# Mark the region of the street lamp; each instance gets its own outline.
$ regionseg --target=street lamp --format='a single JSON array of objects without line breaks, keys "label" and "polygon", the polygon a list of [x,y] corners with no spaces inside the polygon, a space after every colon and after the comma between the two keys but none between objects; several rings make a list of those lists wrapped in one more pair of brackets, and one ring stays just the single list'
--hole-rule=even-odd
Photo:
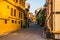
[{"label": "street lamp", "polygon": [[25,8],[28,9],[30,8],[30,4],[29,3],[25,3]]}]

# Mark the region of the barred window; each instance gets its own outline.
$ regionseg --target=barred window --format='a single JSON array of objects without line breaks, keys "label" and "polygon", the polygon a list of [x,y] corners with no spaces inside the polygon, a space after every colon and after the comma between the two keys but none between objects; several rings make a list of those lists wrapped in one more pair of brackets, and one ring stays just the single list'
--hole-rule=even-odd
[{"label": "barred window", "polygon": [[17,21],[14,22],[17,23]]},{"label": "barred window", "polygon": [[11,16],[13,16],[13,8],[11,8]]},{"label": "barred window", "polygon": [[21,14],[21,20],[22,18],[22,12]]},{"label": "barred window", "polygon": [[7,20],[5,20],[5,24],[7,24]]},{"label": "barred window", "polygon": [[20,25],[20,20],[19,23]]},{"label": "barred window", "polygon": [[12,23],[14,23],[14,20],[12,20]]},{"label": "barred window", "polygon": [[19,19],[20,17],[20,11],[19,13]]},{"label": "barred window", "polygon": [[9,8],[9,6],[7,5],[8,10]]},{"label": "barred window", "polygon": [[16,10],[14,8],[14,15],[16,18]]},{"label": "barred window", "polygon": [[16,0],[16,3],[18,3],[18,0]]},{"label": "barred window", "polygon": [[14,1],[16,0],[12,0]]}]

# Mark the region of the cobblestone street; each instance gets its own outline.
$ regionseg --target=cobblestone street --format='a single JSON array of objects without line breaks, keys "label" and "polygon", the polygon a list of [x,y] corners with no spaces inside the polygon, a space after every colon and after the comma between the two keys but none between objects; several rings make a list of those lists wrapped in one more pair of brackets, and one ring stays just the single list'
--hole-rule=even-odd
[{"label": "cobblestone street", "polygon": [[3,37],[0,37],[0,40],[46,40],[48,39],[44,39],[43,32],[43,28],[38,26],[38,25],[31,23],[29,28],[22,29],[18,31],[14,32]]}]

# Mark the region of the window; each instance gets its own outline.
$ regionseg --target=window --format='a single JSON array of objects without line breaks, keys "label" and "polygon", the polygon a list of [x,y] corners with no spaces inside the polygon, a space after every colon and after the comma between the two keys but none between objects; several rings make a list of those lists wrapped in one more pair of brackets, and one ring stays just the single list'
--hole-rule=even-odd
[{"label": "window", "polygon": [[8,10],[9,8],[9,6],[7,5]]},{"label": "window", "polygon": [[5,24],[7,24],[7,20],[5,20]]},{"label": "window", "polygon": [[19,0],[19,4],[21,4],[21,0]]},{"label": "window", "polygon": [[22,4],[24,7],[25,3],[24,0],[22,0]]},{"label": "window", "polygon": [[12,0],[14,1],[16,0]]},{"label": "window", "polygon": [[18,0],[16,0],[16,3],[18,3]]},{"label": "window", "polygon": [[23,7],[24,5],[24,0],[20,1],[23,3],[21,3]]},{"label": "window", "polygon": [[23,0],[21,0],[21,4],[23,5]]},{"label": "window", "polygon": [[17,23],[17,21],[14,22]]},{"label": "window", "polygon": [[20,11],[19,13],[19,19],[20,17]]},{"label": "window", "polygon": [[22,12],[21,14],[21,20],[22,18]]},{"label": "window", "polygon": [[20,25],[20,20],[19,23]]},{"label": "window", "polygon": [[19,3],[20,4],[22,5],[23,1],[22,3],[22,0],[20,0]]},{"label": "window", "polygon": [[16,18],[16,10],[14,8],[14,15]]},{"label": "window", "polygon": [[13,16],[13,8],[11,8],[11,16]]},{"label": "window", "polygon": [[22,4],[22,0],[21,1],[20,3]]},{"label": "window", "polygon": [[12,20],[12,23],[14,23],[14,20]]}]

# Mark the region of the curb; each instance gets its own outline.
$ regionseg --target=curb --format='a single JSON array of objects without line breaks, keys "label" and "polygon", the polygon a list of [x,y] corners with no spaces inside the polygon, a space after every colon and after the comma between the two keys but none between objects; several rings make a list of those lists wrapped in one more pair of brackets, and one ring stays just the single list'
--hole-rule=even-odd
[{"label": "curb", "polygon": [[6,33],[4,34],[0,34],[0,38],[1,37],[8,35],[10,33]]}]

